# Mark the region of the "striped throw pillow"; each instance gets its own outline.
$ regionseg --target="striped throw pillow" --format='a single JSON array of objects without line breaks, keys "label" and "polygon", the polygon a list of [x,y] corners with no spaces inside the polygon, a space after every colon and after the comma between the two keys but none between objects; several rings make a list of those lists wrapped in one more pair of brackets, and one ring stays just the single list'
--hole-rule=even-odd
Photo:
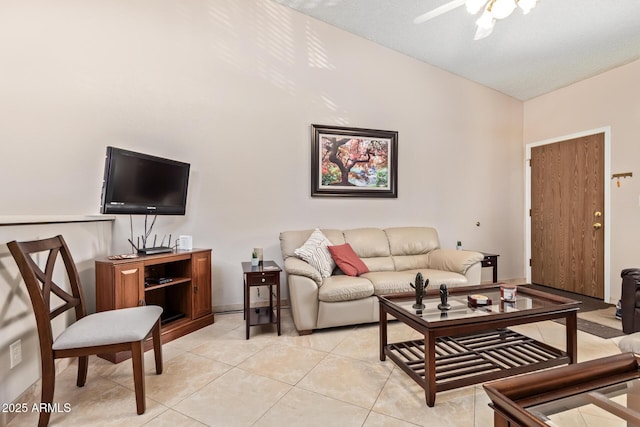
[{"label": "striped throw pillow", "polygon": [[294,254],[305,261],[318,270],[323,278],[329,277],[332,273],[335,267],[335,263],[328,249],[328,246],[332,245],[328,238],[322,233],[320,229],[316,228],[307,240],[301,247],[294,250]]}]

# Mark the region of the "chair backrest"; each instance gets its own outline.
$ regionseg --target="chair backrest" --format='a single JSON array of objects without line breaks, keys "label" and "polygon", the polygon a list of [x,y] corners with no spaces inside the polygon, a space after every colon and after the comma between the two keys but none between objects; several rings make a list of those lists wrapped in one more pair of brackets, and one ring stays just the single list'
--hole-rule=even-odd
[{"label": "chair backrest", "polygon": [[[6,244],[17,264],[30,296],[36,319],[41,348],[43,352],[47,349],[51,350],[53,342],[51,320],[70,309],[75,308],[76,321],[86,315],[81,287],[77,270],[63,236],[59,235],[48,239],[23,242],[12,241]],[[71,294],[64,290],[53,281],[53,276],[58,254],[62,257],[71,292]],[[34,260],[33,255],[43,253],[47,256],[44,271]],[[64,302],[56,307],[51,308],[51,292]]]}]

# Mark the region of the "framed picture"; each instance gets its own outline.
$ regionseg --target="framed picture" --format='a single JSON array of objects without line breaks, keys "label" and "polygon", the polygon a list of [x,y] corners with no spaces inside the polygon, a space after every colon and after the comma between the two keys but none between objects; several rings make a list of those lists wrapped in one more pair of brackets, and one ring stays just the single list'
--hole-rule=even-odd
[{"label": "framed picture", "polygon": [[318,125],[312,124],[311,196],[316,197],[328,196],[397,198],[397,176],[398,132],[392,131]]}]

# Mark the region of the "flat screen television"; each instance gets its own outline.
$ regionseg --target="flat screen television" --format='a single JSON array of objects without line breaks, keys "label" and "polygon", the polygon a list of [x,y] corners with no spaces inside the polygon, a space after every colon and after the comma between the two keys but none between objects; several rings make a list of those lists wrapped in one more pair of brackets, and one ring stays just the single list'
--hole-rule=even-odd
[{"label": "flat screen television", "polygon": [[140,214],[163,215],[185,215],[190,164],[109,146],[107,146],[100,212],[104,214]]}]

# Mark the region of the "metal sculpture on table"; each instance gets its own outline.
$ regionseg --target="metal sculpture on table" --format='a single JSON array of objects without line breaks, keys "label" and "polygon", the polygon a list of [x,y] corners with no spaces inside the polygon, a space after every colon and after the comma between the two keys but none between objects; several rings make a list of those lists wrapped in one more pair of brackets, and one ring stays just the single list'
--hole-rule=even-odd
[{"label": "metal sculpture on table", "polygon": [[429,279],[424,280],[422,274],[418,272],[415,279],[415,284],[411,283],[410,282],[410,286],[415,289],[416,297],[416,303],[412,307],[417,310],[421,310],[426,307],[422,302],[426,289],[429,283]]},{"label": "metal sculpture on table", "polygon": [[441,302],[438,306],[438,309],[445,311],[450,309],[451,305],[447,303],[448,299],[448,289],[446,285],[447,284],[441,284],[439,290],[440,288],[440,296]]}]

